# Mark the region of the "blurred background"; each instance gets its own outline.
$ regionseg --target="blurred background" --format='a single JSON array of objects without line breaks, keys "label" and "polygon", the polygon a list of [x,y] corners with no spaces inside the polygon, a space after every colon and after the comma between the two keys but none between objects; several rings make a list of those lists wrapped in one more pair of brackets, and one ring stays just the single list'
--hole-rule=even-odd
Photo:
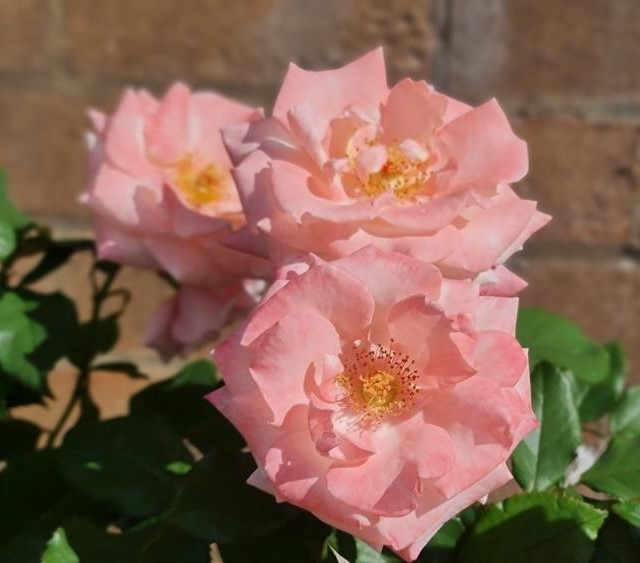
[{"label": "blurred background", "polygon": [[[511,263],[531,284],[521,297],[524,305],[544,307],[570,317],[595,339],[622,341],[631,360],[632,380],[640,381],[640,1],[631,0],[236,0],[0,0],[0,163],[9,173],[13,198],[35,218],[51,225],[60,236],[89,234],[87,215],[77,202],[86,174],[83,135],[88,126],[84,110],[90,106],[112,110],[123,88],[132,85],[160,93],[175,79],[183,79],[195,88],[211,88],[249,102],[269,107],[289,60],[314,70],[340,65],[379,45],[384,45],[391,84],[403,76],[426,79],[445,93],[476,104],[496,95],[509,114],[519,135],[529,143],[532,172],[517,188],[523,196],[534,198],[555,220]],[[123,277],[135,296],[125,319],[121,345],[122,354],[144,363],[153,374],[167,371],[151,352],[141,350],[140,339],[149,316],[167,288],[151,274],[128,271]],[[96,379],[96,396],[107,391],[106,413],[124,410],[130,381],[110,374],[107,380]],[[51,283],[75,289],[79,296],[88,294],[85,278],[87,264],[78,259],[71,270],[59,275]],[[60,373],[58,392],[63,394],[68,378]]]}]

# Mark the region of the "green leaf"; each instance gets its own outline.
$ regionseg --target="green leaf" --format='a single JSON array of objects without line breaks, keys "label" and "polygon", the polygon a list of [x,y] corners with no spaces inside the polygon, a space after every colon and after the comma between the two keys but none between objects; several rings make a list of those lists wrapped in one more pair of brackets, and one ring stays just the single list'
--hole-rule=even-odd
[{"label": "green leaf", "polygon": [[296,514],[296,509],[287,504],[278,504],[273,497],[247,484],[246,480],[255,469],[255,464],[249,455],[233,448],[220,448],[211,452],[197,463],[184,478],[184,483],[169,516],[169,521],[195,536],[210,542],[234,542],[259,535],[271,533],[280,527],[284,521]]},{"label": "green leaf", "polygon": [[417,561],[428,563],[454,563],[456,556],[456,550],[458,542],[466,530],[466,526],[460,518],[456,517],[445,523],[422,551]]},{"label": "green leaf", "polygon": [[610,413],[616,406],[622,397],[624,392],[627,369],[626,359],[621,348],[617,343],[605,345],[609,358],[609,371],[606,380],[598,384],[590,385],[576,379],[578,390],[577,402],[582,423],[594,421]]},{"label": "green leaf", "polygon": [[3,261],[11,255],[15,250],[17,241],[14,229],[7,223],[0,222],[0,261]]},{"label": "green leaf", "polygon": [[58,471],[57,452],[49,450],[43,450],[19,456],[9,461],[8,465],[0,474],[0,505],[6,517],[0,518],[0,562],[39,563],[47,541],[58,527],[73,514],[84,514],[88,517],[106,525],[106,516],[93,504],[71,491]]},{"label": "green leaf", "polygon": [[518,316],[517,333],[518,339],[523,346],[529,349],[529,357],[531,369],[535,368],[540,362],[547,361],[557,366],[571,370],[580,379],[588,383],[595,384],[605,380],[609,371],[609,358],[606,350],[587,339],[578,327],[563,318],[543,310],[521,308]]},{"label": "green leaf", "polygon": [[45,339],[46,333],[42,326],[26,314],[37,306],[20,298],[16,293],[8,292],[0,297],[0,365],[3,371],[21,384],[34,390],[42,390],[42,380],[39,369],[27,358]]},{"label": "green leaf", "polygon": [[569,374],[547,364],[542,364],[533,374],[531,379],[533,408],[540,422],[540,427],[529,434],[516,448],[512,457],[514,477],[525,490],[543,490],[562,482],[568,467],[572,461],[577,447],[581,441],[580,422],[572,391],[572,382]]},{"label": "green leaf", "polygon": [[638,530],[633,528],[614,514],[610,514],[598,535],[593,555],[588,563],[637,563],[640,551],[640,534]]},{"label": "green leaf", "polygon": [[0,169],[0,222],[8,225],[15,230],[24,227],[29,224],[28,218],[21,213],[11,202],[8,196],[7,179],[4,170]]},{"label": "green leaf", "polygon": [[123,373],[134,379],[148,379],[147,375],[141,372],[135,364],[130,362],[106,362],[95,365],[91,368],[95,371],[102,371]]},{"label": "green leaf", "polygon": [[177,475],[184,475],[188,473],[191,469],[193,465],[180,461],[169,463],[166,467],[167,470]]},{"label": "green leaf", "polygon": [[12,458],[21,453],[34,450],[38,439],[41,433],[41,429],[30,422],[14,419],[9,419],[5,420],[0,420],[0,460],[7,460]]},{"label": "green leaf", "polygon": [[462,544],[458,563],[536,563],[558,561],[565,563],[588,563],[594,549],[594,541],[607,516],[606,512],[574,498],[550,492],[515,495],[498,505],[490,506],[479,519]]},{"label": "green leaf", "polygon": [[187,365],[173,378],[150,386],[134,396],[131,401],[131,412],[143,416],[151,412],[165,419],[181,437],[186,438],[201,451],[206,452],[219,445],[226,444],[239,448],[244,445],[244,441],[240,435],[221,413],[205,399],[205,395],[212,391],[217,382],[216,372],[212,363],[206,360],[202,360]]},{"label": "green leaf", "polygon": [[172,378],[168,382],[168,389],[175,389],[196,386],[202,386],[211,389],[219,382],[219,379],[215,365],[210,360],[198,360],[190,363],[185,366]]},{"label": "green leaf", "polygon": [[78,557],[71,547],[69,546],[65,532],[63,528],[57,528],[54,532],[47,545],[42,557],[42,563],[81,563]]},{"label": "green leaf", "polygon": [[363,541],[357,538],[355,540],[357,553],[356,560],[352,563],[402,563],[401,559],[385,550],[381,553],[378,552]]},{"label": "green leaf", "polygon": [[635,499],[637,500],[614,504],[611,508],[613,512],[634,526],[640,528],[640,499]]},{"label": "green leaf", "polygon": [[[284,527],[274,533],[232,543],[219,543],[218,546],[224,563],[247,563],[251,562],[268,563],[296,563],[324,561],[334,561],[328,553],[330,549],[329,545],[325,545],[330,528],[326,525],[307,513],[300,513]],[[334,532],[330,536],[334,541],[334,545],[342,545],[342,540],[348,540],[354,546],[354,538],[342,532]]]},{"label": "green leaf", "polygon": [[596,490],[607,493],[623,501],[629,501],[640,494],[640,436],[632,437],[624,437],[620,436],[613,439],[605,452],[587,472],[582,475],[581,481]]},{"label": "green leaf", "polygon": [[640,386],[636,386],[628,389],[619,404],[611,415],[610,424],[611,431],[615,434],[629,436],[636,436],[640,435]]},{"label": "green leaf", "polygon": [[180,530],[166,526],[163,522],[152,523],[142,529],[125,530],[121,533],[108,533],[105,529],[84,518],[74,517],[63,523],[70,543],[82,563],[209,563],[209,544],[192,537]]},{"label": "green leaf", "polygon": [[179,438],[161,418],[150,415],[145,417],[128,417],[78,425],[67,434],[60,452],[60,465],[63,475],[74,488],[93,499],[100,501],[121,513],[134,517],[144,517],[159,513],[169,505],[177,490],[179,477],[167,470],[169,464],[176,462],[189,463],[193,460]]},{"label": "green leaf", "polygon": [[30,355],[30,359],[39,370],[43,379],[47,376],[59,360],[65,357],[76,336],[78,328],[78,321],[76,308],[74,302],[61,292],[56,292],[42,294],[24,290],[21,294],[24,299],[35,305],[34,309],[29,312],[29,317],[43,327],[47,336],[34,352]]}]

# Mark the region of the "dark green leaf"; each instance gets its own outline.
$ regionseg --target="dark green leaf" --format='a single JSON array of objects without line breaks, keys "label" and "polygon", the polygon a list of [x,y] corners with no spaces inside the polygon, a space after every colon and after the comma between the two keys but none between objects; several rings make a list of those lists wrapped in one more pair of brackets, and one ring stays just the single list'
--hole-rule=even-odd
[{"label": "dark green leaf", "polygon": [[630,526],[614,514],[610,514],[598,535],[593,555],[589,563],[637,563],[639,560],[640,548],[640,535],[639,531]]},{"label": "dark green leaf", "polygon": [[22,294],[23,298],[35,304],[35,308],[29,313],[29,317],[45,329],[46,337],[43,341],[30,356],[30,360],[36,365],[44,379],[59,360],[65,357],[77,333],[78,323],[76,308],[74,302],[61,292],[57,292],[45,294],[23,291]]},{"label": "dark green leaf", "polygon": [[634,437],[615,437],[605,452],[596,462],[582,477],[581,481],[596,490],[607,493],[623,501],[631,500],[640,494],[640,436]]},{"label": "dark green leaf", "polygon": [[601,382],[606,379],[609,369],[609,359],[606,350],[587,339],[578,327],[563,318],[543,310],[521,308],[518,316],[517,337],[523,347],[528,348],[531,369],[535,368],[540,362],[547,361],[557,366],[571,370],[580,379],[592,384]]},{"label": "dark green leaf", "polygon": [[620,403],[612,414],[610,422],[611,431],[615,434],[630,436],[635,436],[640,435],[640,386],[636,386],[628,389]]},{"label": "dark green leaf", "polygon": [[44,450],[17,457],[10,461],[8,465],[0,474],[0,505],[6,517],[0,518],[0,562],[39,563],[47,541],[55,530],[71,515],[80,513],[99,520],[104,517],[93,504],[81,498],[70,490],[58,472],[56,451]]},{"label": "dark green leaf", "polygon": [[205,359],[188,365],[173,378],[150,386],[133,397],[131,403],[131,412],[142,416],[151,411],[165,418],[179,435],[186,438],[204,453],[219,445],[226,444],[241,447],[245,442],[235,429],[204,397],[216,385],[217,379],[215,369],[212,363]]},{"label": "dark green leaf", "polygon": [[35,390],[40,390],[42,386],[42,380],[39,369],[27,358],[45,339],[46,333],[42,326],[26,314],[33,310],[37,305],[23,300],[17,294],[9,292],[0,297],[0,365],[5,373],[13,378],[21,384]]},{"label": "dark green leaf", "polygon": [[606,512],[574,498],[549,492],[515,495],[498,505],[490,506],[479,519],[462,545],[458,563],[536,563],[558,561],[565,563],[588,563],[594,548],[594,541],[607,516]]},{"label": "dark green leaf", "polygon": [[182,531],[166,525],[160,522],[151,524],[143,529],[128,531],[121,533],[111,533],[83,518],[74,517],[65,522],[64,526],[67,532],[69,543],[78,555],[81,563],[209,563],[209,547],[207,543],[192,537]]},{"label": "dark green leaf", "polygon": [[402,563],[401,559],[386,550],[381,553],[377,551],[361,540],[357,538],[355,539],[357,554],[356,559],[351,563]]},{"label": "dark green leaf", "polygon": [[0,222],[0,261],[3,261],[7,258],[14,252],[16,245],[16,235],[14,229],[7,223]]},{"label": "dark green leaf", "polygon": [[533,374],[531,379],[533,407],[541,425],[527,436],[514,451],[512,458],[514,475],[519,484],[526,490],[543,490],[562,482],[568,467],[572,461],[577,447],[581,441],[580,422],[572,391],[572,384],[570,374],[544,363]]},{"label": "dark green leaf", "polygon": [[39,436],[41,433],[41,429],[30,422],[14,419],[0,420],[0,460],[7,460],[12,458],[21,453],[34,450]]},{"label": "dark green leaf", "polygon": [[456,550],[458,542],[467,528],[460,518],[456,517],[445,523],[422,551],[417,561],[428,563],[454,563],[456,556]]},{"label": "dark green leaf", "polygon": [[614,409],[623,396],[627,369],[626,360],[620,346],[614,343],[604,346],[609,356],[609,372],[605,381],[594,385],[586,384],[580,380],[576,380],[579,390],[579,396],[577,400],[581,421],[586,422],[595,421],[609,413]]},{"label": "dark green leaf", "polygon": [[[329,547],[324,545],[330,528],[307,513],[302,513],[293,520],[288,522],[286,526],[274,533],[237,542],[231,544],[219,543],[218,546],[224,563],[247,563],[251,562],[268,563],[309,563],[319,561],[319,556],[324,561],[335,561],[328,555]],[[354,538],[342,532],[335,532],[330,535],[335,543],[331,544],[343,546],[343,541],[347,541],[355,548]]]},{"label": "dark green leaf", "polygon": [[0,222],[8,225],[14,229],[19,229],[26,226],[29,222],[29,221],[11,202],[8,195],[7,180],[5,172],[0,168]]},{"label": "dark green leaf", "polygon": [[621,503],[617,503],[612,506],[612,511],[622,518],[636,527],[640,528],[640,498],[635,500]]},{"label": "dark green leaf", "polygon": [[68,433],[61,449],[61,470],[70,484],[89,497],[105,503],[112,508],[124,514],[135,517],[145,517],[158,513],[167,507],[177,490],[177,476],[166,468],[175,461],[190,463],[192,459],[179,438],[160,418],[150,415],[143,417],[131,417],[115,419],[104,422],[88,423],[77,426]]},{"label": "dark green leaf", "polygon": [[141,372],[135,364],[130,362],[117,362],[106,362],[95,365],[91,368],[95,371],[102,371],[123,373],[134,379],[148,379],[148,376]]},{"label": "dark green leaf", "polygon": [[231,448],[220,448],[211,452],[196,464],[185,478],[183,486],[169,516],[170,521],[195,536],[210,542],[232,542],[272,532],[281,526],[284,521],[296,513],[296,509],[286,504],[278,504],[273,497],[245,483],[255,468],[252,458],[247,454]]},{"label": "dark green leaf", "polygon": [[52,536],[47,543],[47,546],[42,557],[42,563],[79,563],[80,561],[77,555],[69,545],[64,528],[59,528],[54,531]]}]

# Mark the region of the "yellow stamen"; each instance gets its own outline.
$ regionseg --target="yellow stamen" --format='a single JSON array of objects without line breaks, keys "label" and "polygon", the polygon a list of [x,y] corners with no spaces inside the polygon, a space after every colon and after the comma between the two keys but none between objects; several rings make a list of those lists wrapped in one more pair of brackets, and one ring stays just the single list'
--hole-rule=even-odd
[{"label": "yellow stamen", "polygon": [[425,185],[431,177],[431,172],[425,162],[408,158],[405,154],[395,143],[387,147],[388,159],[380,171],[369,175],[362,187],[367,196],[374,198],[388,191],[392,192],[397,199],[404,200],[413,199],[423,191]]},{"label": "yellow stamen", "polygon": [[191,155],[187,155],[180,160],[175,167],[174,172],[174,179],[175,183],[182,193],[189,204],[198,207],[224,199],[226,185],[228,181],[228,173],[211,162],[203,166],[198,166]]},{"label": "yellow stamen", "polygon": [[387,418],[404,412],[414,404],[415,396],[419,391],[417,384],[418,373],[409,357],[381,346],[364,345],[360,343],[352,346],[343,356],[345,370],[336,377],[335,382],[345,393],[342,400],[348,409],[358,414],[363,425],[377,425]]}]

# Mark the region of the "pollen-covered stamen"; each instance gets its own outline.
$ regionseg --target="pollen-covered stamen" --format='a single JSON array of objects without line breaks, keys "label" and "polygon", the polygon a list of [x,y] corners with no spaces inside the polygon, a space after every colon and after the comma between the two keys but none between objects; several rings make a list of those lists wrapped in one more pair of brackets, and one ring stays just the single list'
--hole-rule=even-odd
[{"label": "pollen-covered stamen", "polygon": [[341,399],[346,408],[358,414],[363,425],[377,425],[387,418],[396,416],[410,409],[415,404],[415,396],[419,391],[417,383],[419,377],[413,361],[406,355],[398,353],[391,349],[366,342],[356,342],[342,354],[342,360],[345,370],[336,377],[336,384],[345,392]]},{"label": "pollen-covered stamen", "polygon": [[198,207],[225,199],[229,173],[212,163],[200,164],[193,155],[185,155],[175,166],[173,170],[173,180],[189,204]]},{"label": "pollen-covered stamen", "polygon": [[386,153],[386,160],[378,170],[360,178],[360,193],[369,198],[375,198],[385,193],[392,193],[398,200],[411,200],[421,195],[429,194],[428,184],[433,174],[432,165],[428,150],[420,143],[416,141],[394,142],[385,146],[379,144],[375,141],[368,141],[363,148],[352,148],[348,155],[348,160],[351,164],[352,169],[356,168],[356,162],[361,151],[367,148],[384,146]]}]

